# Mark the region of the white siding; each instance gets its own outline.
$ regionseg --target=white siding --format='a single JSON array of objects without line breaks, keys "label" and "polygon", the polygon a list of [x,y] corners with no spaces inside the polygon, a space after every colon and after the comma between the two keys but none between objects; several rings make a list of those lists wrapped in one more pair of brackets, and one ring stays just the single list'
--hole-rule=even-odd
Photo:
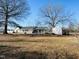
[{"label": "white siding", "polygon": [[62,35],[62,28],[60,27],[54,27],[56,28],[52,28],[52,33],[59,35]]},{"label": "white siding", "polygon": [[34,29],[30,29],[27,31],[24,32],[27,34],[32,34],[33,30]]}]

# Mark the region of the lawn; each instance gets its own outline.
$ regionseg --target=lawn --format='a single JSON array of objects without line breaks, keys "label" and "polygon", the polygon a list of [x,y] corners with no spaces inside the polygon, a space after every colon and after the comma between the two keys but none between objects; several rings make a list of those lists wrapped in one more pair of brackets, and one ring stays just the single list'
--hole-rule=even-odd
[{"label": "lawn", "polygon": [[[75,38],[77,37],[73,36],[57,36],[59,37],[55,36],[38,36],[40,37],[34,36],[30,36],[16,35],[0,35],[0,45],[1,47],[0,48],[7,52],[7,50],[12,50],[13,51],[13,52],[12,52],[9,51],[9,55],[10,53],[13,54],[13,53],[14,51],[15,55],[18,51],[21,52],[19,51],[25,52],[27,53],[21,54],[24,55],[25,54],[26,56],[26,58],[24,59],[57,59],[55,58],[62,59],[79,59],[79,40]],[[18,57],[17,59],[19,59]]]}]

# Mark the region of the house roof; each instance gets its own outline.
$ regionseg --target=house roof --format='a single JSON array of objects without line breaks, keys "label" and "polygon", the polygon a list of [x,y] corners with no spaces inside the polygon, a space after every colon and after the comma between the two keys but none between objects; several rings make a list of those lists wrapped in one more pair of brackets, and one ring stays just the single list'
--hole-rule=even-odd
[{"label": "house roof", "polygon": [[38,27],[36,28],[35,29],[47,30],[49,28],[45,27]]},{"label": "house roof", "polygon": [[24,27],[20,28],[25,30],[26,29],[49,29],[46,27]]},{"label": "house roof", "polygon": [[33,29],[35,27],[23,27],[20,29]]}]

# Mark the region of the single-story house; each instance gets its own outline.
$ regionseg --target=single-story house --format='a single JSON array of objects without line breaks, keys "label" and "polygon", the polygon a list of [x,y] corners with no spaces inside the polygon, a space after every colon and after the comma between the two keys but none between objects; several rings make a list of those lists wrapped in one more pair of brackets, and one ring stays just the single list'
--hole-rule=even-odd
[{"label": "single-story house", "polygon": [[[47,27],[15,27],[17,28],[12,27],[8,27],[8,31],[6,32],[11,33],[24,34],[49,34],[53,33],[57,35],[68,35],[69,34],[69,30],[68,29],[64,29],[60,27],[58,27],[52,28],[52,30]],[[4,27],[0,27],[0,33],[2,33],[4,29]]]},{"label": "single-story house", "polygon": [[62,35],[65,34],[63,35],[67,34],[67,30],[63,29],[60,27],[58,27],[52,28],[52,32],[49,28],[48,30],[48,27],[24,27],[20,28],[18,26],[15,30],[14,28],[14,33],[23,34],[47,34],[45,33],[51,34],[52,33],[58,35]]},{"label": "single-story house", "polygon": [[14,33],[23,34],[32,34],[33,30],[33,27],[24,27],[20,28],[18,27],[14,29]]},{"label": "single-story house", "polygon": [[14,30],[15,33],[24,34],[45,34],[48,30],[47,29],[49,28],[45,27],[25,27],[19,28],[19,27]]}]

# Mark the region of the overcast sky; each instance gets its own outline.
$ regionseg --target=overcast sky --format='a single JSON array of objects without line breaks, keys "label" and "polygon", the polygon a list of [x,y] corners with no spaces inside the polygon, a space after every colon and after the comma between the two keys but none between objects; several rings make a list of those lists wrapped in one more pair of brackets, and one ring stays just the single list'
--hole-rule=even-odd
[{"label": "overcast sky", "polygon": [[[28,19],[23,22],[20,22],[20,24],[24,26],[29,26],[27,25],[32,26],[33,26],[37,20],[40,20],[38,19],[39,13],[40,10],[39,10],[42,6],[47,5],[49,0],[28,0],[29,6],[30,4],[31,12],[30,10],[31,13],[28,18]],[[79,0],[51,0],[51,4],[56,4],[61,5],[68,11],[72,11],[74,14],[74,20],[75,18],[78,22],[79,16]]]}]

